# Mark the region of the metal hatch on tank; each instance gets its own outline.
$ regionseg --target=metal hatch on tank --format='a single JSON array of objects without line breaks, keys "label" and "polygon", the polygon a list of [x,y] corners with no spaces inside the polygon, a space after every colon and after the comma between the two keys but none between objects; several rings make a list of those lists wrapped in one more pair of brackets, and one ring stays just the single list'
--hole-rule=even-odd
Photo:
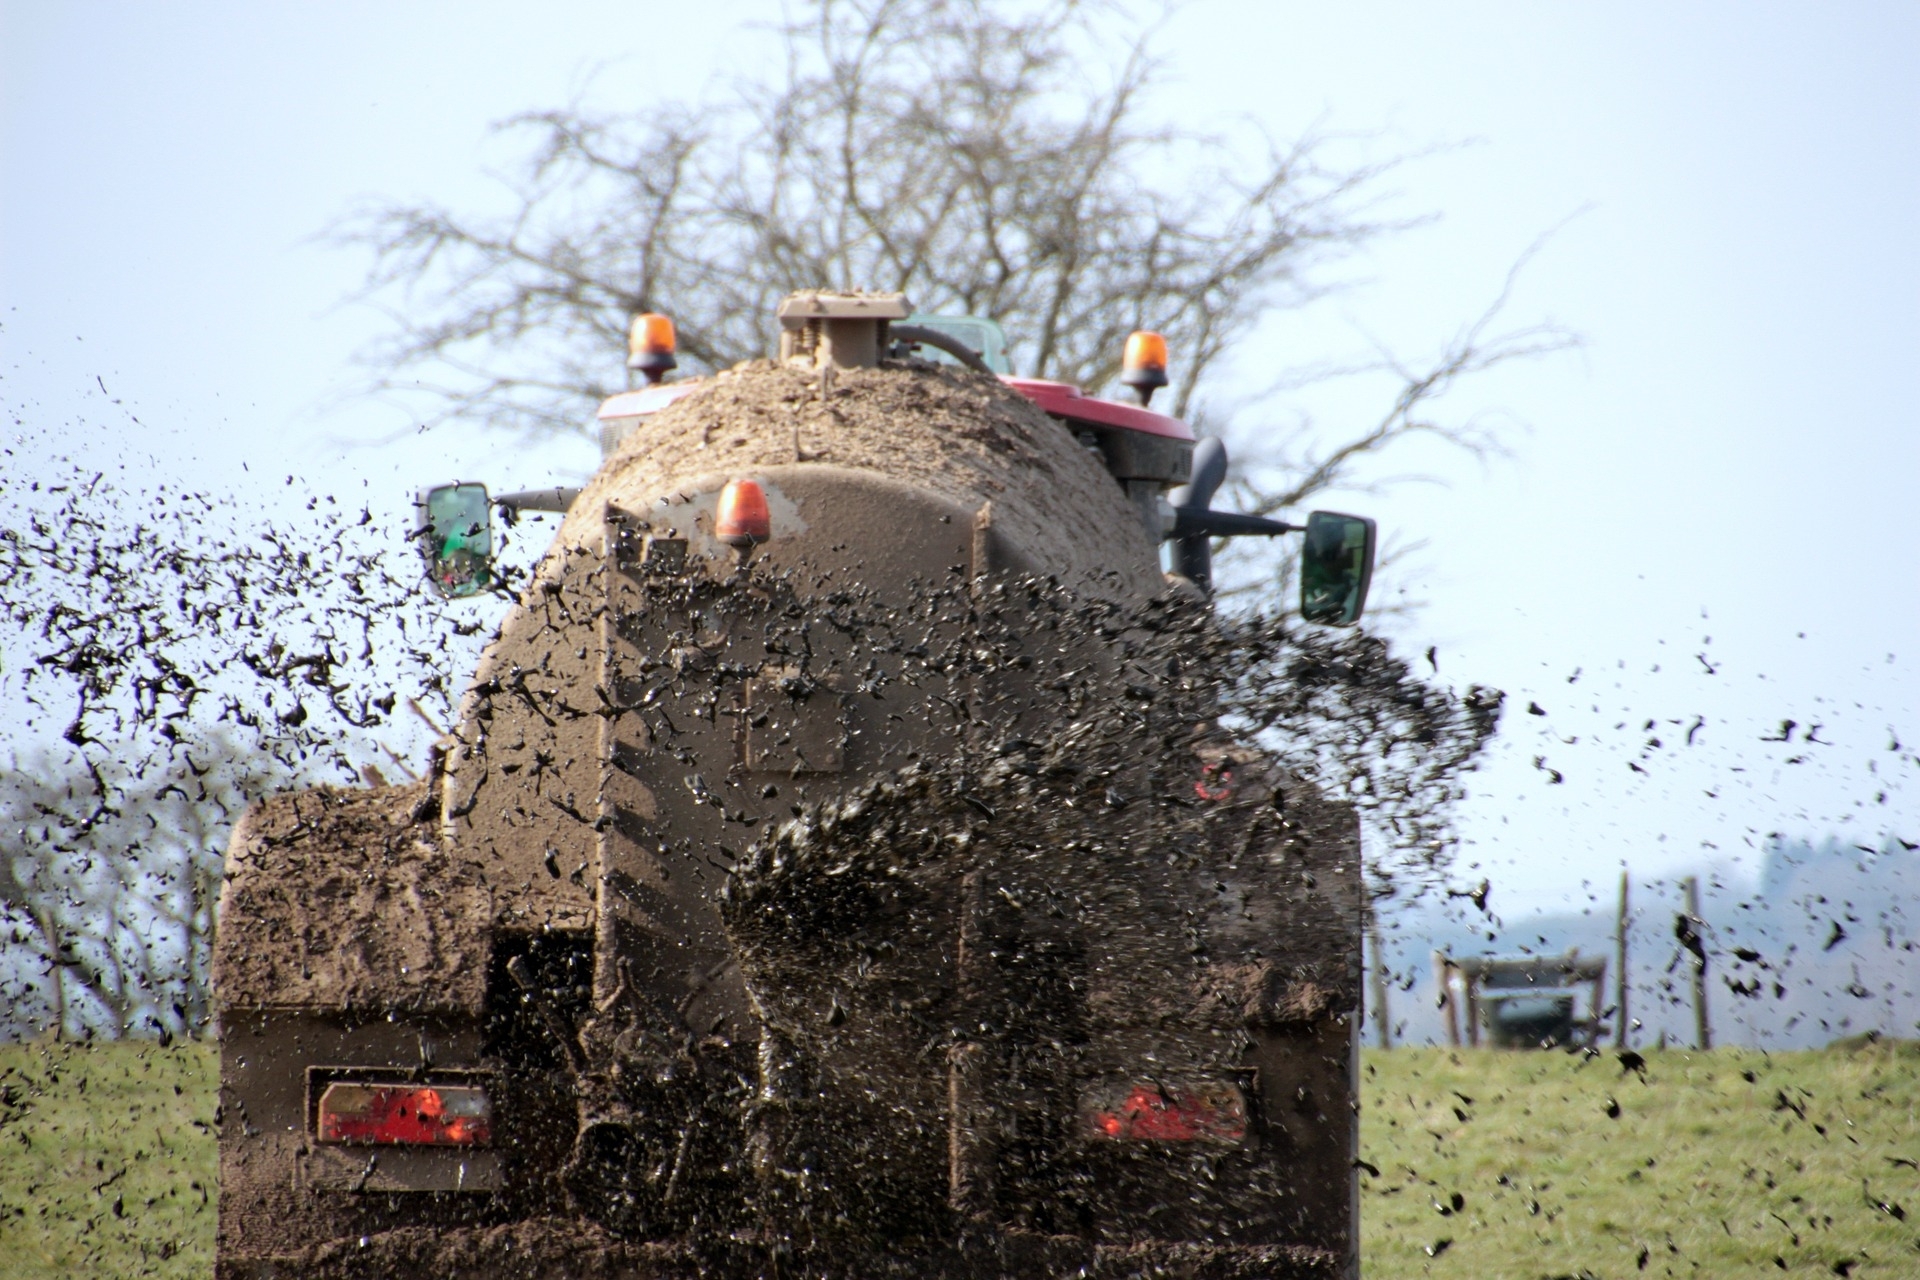
[{"label": "metal hatch on tank", "polygon": [[[1214,725],[1201,641],[1211,539],[1294,532],[1283,522],[1213,510],[1225,453],[1147,403],[1167,378],[1165,343],[1140,337],[1123,364],[1136,406],[1000,371],[985,323],[917,316],[900,295],[812,292],[782,302],[779,358],[674,383],[673,326],[657,315],[636,321],[630,366],[648,382],[601,408],[607,459],[586,486],[490,497],[474,483],[425,493],[421,540],[435,586],[452,598],[491,589],[492,514],[560,513],[559,531],[488,648],[426,784],[364,791],[321,789],[257,805],[234,833],[215,964],[222,1046],[220,1274],[751,1276],[785,1274],[1335,1276],[1357,1273],[1354,1088],[1360,888],[1355,818]],[[1350,623],[1362,608],[1374,545],[1371,521],[1318,512],[1307,523],[1308,617]],[[942,342],[976,358],[929,362],[913,350]]]}]

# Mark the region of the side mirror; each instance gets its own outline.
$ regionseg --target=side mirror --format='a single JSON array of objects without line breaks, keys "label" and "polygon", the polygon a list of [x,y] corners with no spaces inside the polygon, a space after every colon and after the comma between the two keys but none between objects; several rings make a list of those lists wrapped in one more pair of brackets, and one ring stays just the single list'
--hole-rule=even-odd
[{"label": "side mirror", "polygon": [[445,598],[469,597],[487,590],[492,584],[491,563],[493,552],[490,497],[484,484],[459,483],[434,487],[423,491],[416,502],[421,516],[417,535],[435,589]]},{"label": "side mirror", "polygon": [[1361,615],[1370,583],[1376,547],[1376,526],[1373,519],[1317,510],[1309,515],[1301,556],[1301,616],[1308,622],[1341,626],[1354,624]]}]

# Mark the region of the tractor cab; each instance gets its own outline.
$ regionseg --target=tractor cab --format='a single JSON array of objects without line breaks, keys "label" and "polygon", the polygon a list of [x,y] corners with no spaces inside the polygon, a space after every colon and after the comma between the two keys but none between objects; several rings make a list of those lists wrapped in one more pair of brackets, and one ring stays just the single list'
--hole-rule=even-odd
[{"label": "tractor cab", "polygon": [[[928,330],[951,339],[976,353],[984,364],[996,375],[1009,376],[1014,372],[1007,353],[1007,339],[1001,326],[991,319],[969,316],[912,315],[907,320],[905,325]],[[907,343],[912,354],[954,367],[967,367],[963,358],[932,342]]]}]

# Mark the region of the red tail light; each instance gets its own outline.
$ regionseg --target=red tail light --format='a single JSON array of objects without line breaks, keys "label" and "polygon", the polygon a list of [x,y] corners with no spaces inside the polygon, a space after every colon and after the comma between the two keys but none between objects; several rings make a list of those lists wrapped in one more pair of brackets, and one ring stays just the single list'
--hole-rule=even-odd
[{"label": "red tail light", "polygon": [[388,1145],[477,1146],[488,1144],[491,1136],[491,1103],[484,1089],[472,1086],[385,1084],[337,1082],[328,1085],[318,1104],[318,1137],[321,1142]]},{"label": "red tail light", "polygon": [[1235,1085],[1222,1083],[1199,1083],[1174,1086],[1138,1084],[1119,1090],[1106,1090],[1089,1097],[1081,1110],[1090,1136],[1118,1140],[1167,1141],[1241,1142],[1247,1135],[1248,1115],[1244,1094]]},{"label": "red tail light", "polygon": [[723,488],[717,502],[713,535],[720,541],[738,548],[746,548],[770,538],[770,513],[765,492],[758,482],[751,480],[733,480]]},{"label": "red tail light", "polygon": [[1201,780],[1194,784],[1195,795],[1203,800],[1217,802],[1231,798],[1234,791],[1232,764],[1222,761],[1203,764]]}]

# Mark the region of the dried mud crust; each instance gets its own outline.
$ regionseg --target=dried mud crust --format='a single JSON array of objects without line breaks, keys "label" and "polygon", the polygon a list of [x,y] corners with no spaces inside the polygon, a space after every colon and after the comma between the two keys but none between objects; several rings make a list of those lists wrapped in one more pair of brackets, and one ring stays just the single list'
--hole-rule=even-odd
[{"label": "dried mud crust", "polygon": [[638,510],[696,477],[738,475],[759,468],[814,462],[886,475],[972,508],[991,500],[997,533],[1032,556],[1045,573],[1114,568],[1137,571],[1158,587],[1157,555],[1120,486],[1064,426],[994,377],[908,359],[873,368],[816,372],[760,360],[721,373],[707,386],[648,419],[601,468],[561,534],[561,545],[590,543],[607,500]]},{"label": "dried mud crust", "polygon": [[[1065,1025],[1079,1007],[1112,1025],[1206,1028],[1274,1027],[1317,1022],[1357,1008],[1358,862],[1352,811],[1323,801],[1300,779],[1287,777],[1287,814],[1267,801],[1278,771],[1217,802],[1189,805],[1179,794],[1100,797],[1107,778],[1123,778],[1126,733],[1096,747],[1069,730],[1073,752],[1031,743],[990,763],[938,759],[871,781],[840,800],[816,806],[753,843],[729,875],[720,910],[765,1014],[791,1009],[796,1038],[843,1035],[809,1016],[836,1005],[848,1010],[874,1002],[925,1011],[956,977],[948,971],[958,884],[971,872],[992,888],[982,909],[1012,930],[1084,933],[1074,949],[1082,970],[1042,1021]],[[1046,768],[1064,764],[1076,773],[1046,778]],[[1022,988],[1009,999],[1038,1000],[1038,991]]]},{"label": "dried mud crust", "polygon": [[233,1270],[246,1278],[298,1277],[302,1280],[391,1280],[395,1277],[418,1277],[422,1280],[633,1280],[697,1275],[682,1251],[619,1240],[593,1224],[572,1218],[543,1218],[484,1228],[409,1228],[332,1241],[298,1255]]},{"label": "dried mud crust", "polygon": [[[1089,1224],[1146,1224],[1170,1238],[1272,1248],[1327,1242],[1323,1229],[1302,1230],[1292,1163],[1239,1150],[1194,1159],[1076,1142],[1070,1121],[1092,1082],[1133,1081],[1146,1066],[1173,1079],[1223,1079],[1245,1066],[1249,1036],[1322,1024],[1357,1004],[1358,867],[1329,807],[1309,801],[1303,784],[1283,816],[1265,785],[1205,805],[1186,802],[1200,763],[1183,744],[1166,751],[1148,712],[1108,713],[1102,726],[1061,724],[1048,739],[1011,743],[993,760],[940,757],[807,810],[749,847],[729,877],[721,912],[767,1034],[761,1049],[765,1109],[753,1118],[756,1151],[788,1174],[764,1180],[760,1208],[783,1233],[806,1243],[941,1240],[955,1172],[954,1089],[968,1089],[983,1120],[967,1124],[979,1149],[959,1175],[983,1187],[976,1212],[997,1224],[1040,1233],[1104,1234]],[[975,1085],[926,1065],[952,1061],[956,1041],[965,1041]],[[1335,1184],[1349,1173],[1344,1147],[1310,1175]],[[1166,766],[1155,789],[1125,793],[1147,782],[1140,756]],[[1283,1123],[1277,1097],[1264,1100],[1261,1123]],[[1213,1263],[1245,1253],[1208,1251]]]},{"label": "dried mud crust", "polygon": [[250,809],[230,841],[214,976],[215,994],[222,1010],[269,1007],[477,1013],[483,1006],[491,900],[479,868],[443,855],[429,813],[427,783],[367,790],[320,788],[272,798]]},{"label": "dried mud crust", "polygon": [[1001,1277],[1080,1277],[1086,1280],[1317,1280],[1344,1275],[1339,1256],[1328,1250],[1281,1246],[1228,1247],[1167,1243],[1089,1247],[1082,1239],[1006,1232],[966,1250],[942,1249],[918,1256],[837,1254],[831,1259],[783,1252],[776,1263],[767,1247],[743,1246],[728,1255],[702,1257],[681,1248],[621,1241],[592,1224],[569,1218],[543,1218],[494,1227],[449,1230],[408,1229],[330,1242],[300,1255],[233,1269],[227,1274],[252,1280],[296,1276],[303,1280],[384,1280],[401,1276],[453,1280],[713,1280],[756,1280],[760,1277],[908,1278],[922,1280]]}]

